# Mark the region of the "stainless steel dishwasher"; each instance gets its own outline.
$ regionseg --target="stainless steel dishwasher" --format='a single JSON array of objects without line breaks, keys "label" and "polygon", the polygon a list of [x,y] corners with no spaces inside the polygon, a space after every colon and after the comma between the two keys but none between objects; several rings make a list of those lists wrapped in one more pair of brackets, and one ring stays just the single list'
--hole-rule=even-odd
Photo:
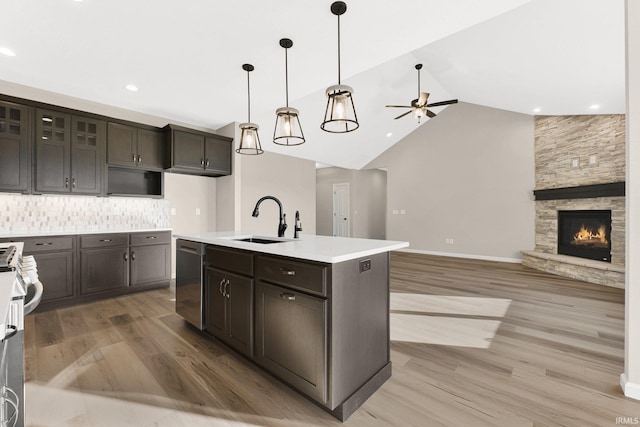
[{"label": "stainless steel dishwasher", "polygon": [[203,263],[205,252],[205,244],[186,240],[178,239],[176,243],[176,312],[187,321],[201,330],[203,330],[205,325],[204,312],[204,274]]}]

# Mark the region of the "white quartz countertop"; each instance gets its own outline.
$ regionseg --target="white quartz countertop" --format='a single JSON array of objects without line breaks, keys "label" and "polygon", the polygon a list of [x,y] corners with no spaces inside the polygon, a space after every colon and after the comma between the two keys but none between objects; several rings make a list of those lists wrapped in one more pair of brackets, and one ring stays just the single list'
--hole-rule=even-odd
[{"label": "white quartz countertop", "polygon": [[11,238],[30,237],[53,236],[76,235],[102,234],[121,233],[155,232],[168,231],[172,231],[172,228],[150,228],[146,229],[110,229],[88,230],[76,230],[72,231],[68,230],[57,230],[35,231],[24,231],[4,232],[0,232],[0,238]]},{"label": "white quartz countertop", "polygon": [[[404,248],[409,246],[410,242],[324,236],[302,234],[299,239],[285,238],[280,238],[264,233],[255,233],[236,231],[227,231],[225,232],[214,232],[183,234],[175,234],[174,237],[197,242],[282,256],[331,263],[336,263],[380,253]],[[283,242],[264,244],[246,242],[235,240],[249,237],[260,237],[268,239],[281,240]]]}]

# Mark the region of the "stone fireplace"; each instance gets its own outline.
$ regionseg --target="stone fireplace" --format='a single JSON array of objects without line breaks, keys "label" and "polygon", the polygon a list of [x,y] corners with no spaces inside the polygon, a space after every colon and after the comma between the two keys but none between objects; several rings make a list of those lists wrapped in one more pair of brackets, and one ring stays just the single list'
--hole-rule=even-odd
[{"label": "stone fireplace", "polygon": [[599,115],[595,116],[540,116],[535,118],[536,189],[534,193],[536,209],[536,238],[534,251],[523,251],[522,265],[551,273],[618,288],[624,288],[625,244],[625,124],[623,115]]}]

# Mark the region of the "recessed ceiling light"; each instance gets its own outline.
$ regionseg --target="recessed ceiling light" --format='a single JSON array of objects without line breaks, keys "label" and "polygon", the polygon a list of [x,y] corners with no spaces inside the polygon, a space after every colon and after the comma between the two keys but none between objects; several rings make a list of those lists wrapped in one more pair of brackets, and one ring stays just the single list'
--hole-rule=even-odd
[{"label": "recessed ceiling light", "polygon": [[594,104],[590,106],[590,109],[594,110],[599,109],[600,106],[598,104]]},{"label": "recessed ceiling light", "polygon": [[0,54],[1,54],[12,57],[16,56],[15,52],[8,48],[4,47],[0,47]]},{"label": "recessed ceiling light", "polygon": [[392,132],[390,132],[386,134],[387,139],[388,138],[392,136],[393,135]]},{"label": "recessed ceiling light", "polygon": [[124,87],[128,90],[133,92],[137,92],[138,91],[138,87],[136,85],[132,84],[128,84]]},{"label": "recessed ceiling light", "polygon": [[542,110],[539,108],[534,108],[533,111],[534,113],[538,113]]}]

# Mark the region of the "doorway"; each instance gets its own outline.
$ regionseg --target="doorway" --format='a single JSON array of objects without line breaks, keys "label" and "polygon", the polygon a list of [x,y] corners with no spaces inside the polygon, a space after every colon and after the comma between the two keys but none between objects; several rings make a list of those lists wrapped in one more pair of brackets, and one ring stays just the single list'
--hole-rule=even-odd
[{"label": "doorway", "polygon": [[349,203],[350,197],[350,189],[349,183],[339,183],[337,184],[333,184],[333,236],[338,237],[350,237],[350,207]]}]

